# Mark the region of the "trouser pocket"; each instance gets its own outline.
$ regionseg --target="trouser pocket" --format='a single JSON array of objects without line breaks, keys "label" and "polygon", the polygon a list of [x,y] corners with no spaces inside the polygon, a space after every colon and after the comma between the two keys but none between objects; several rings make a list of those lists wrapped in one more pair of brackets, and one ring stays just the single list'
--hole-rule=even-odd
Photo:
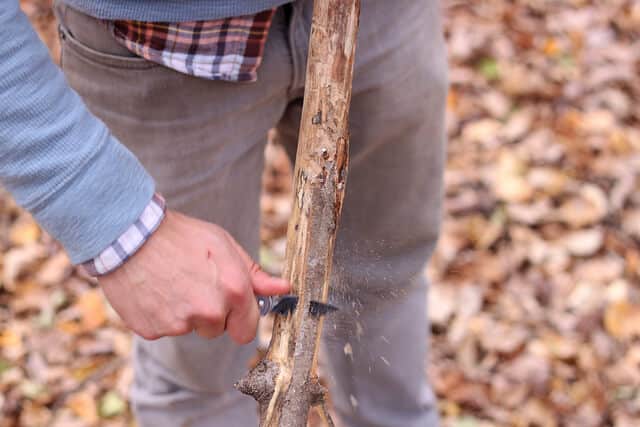
[{"label": "trouser pocket", "polygon": [[111,24],[107,21],[99,20],[74,9],[58,1],[53,7],[58,21],[58,27],[61,44],[61,62],[64,70],[65,64],[65,57],[74,57],[98,66],[110,68],[139,69],[150,69],[158,66],[158,65],[136,55],[118,43],[112,33]]}]

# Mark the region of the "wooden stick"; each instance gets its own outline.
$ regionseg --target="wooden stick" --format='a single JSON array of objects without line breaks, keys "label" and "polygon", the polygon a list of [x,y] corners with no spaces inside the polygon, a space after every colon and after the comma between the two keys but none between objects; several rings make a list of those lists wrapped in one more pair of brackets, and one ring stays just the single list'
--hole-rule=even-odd
[{"label": "wooden stick", "polygon": [[336,232],[344,196],[348,162],[348,120],[356,39],[359,20],[360,0],[315,0],[306,77],[306,86],[294,175],[294,208],[288,225],[285,276],[293,285],[294,292],[299,298],[297,309],[290,316],[276,318],[271,342],[265,358],[244,378],[236,385],[239,390],[254,397],[260,404],[261,427],[306,427],[310,406],[324,404],[326,390],[318,382],[316,370],[318,351],[322,327],[322,319],[309,314],[309,301],[326,301],[328,296]]}]

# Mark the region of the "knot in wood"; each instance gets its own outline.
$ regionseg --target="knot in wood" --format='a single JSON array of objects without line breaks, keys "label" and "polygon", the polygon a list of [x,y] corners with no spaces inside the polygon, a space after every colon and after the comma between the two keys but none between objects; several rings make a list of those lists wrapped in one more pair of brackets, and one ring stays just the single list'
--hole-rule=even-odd
[{"label": "knot in wood", "polygon": [[266,359],[263,359],[243,378],[239,382],[235,384],[235,388],[242,393],[251,396],[260,404],[268,404],[274,392],[276,380],[279,370],[277,364]]},{"label": "knot in wood", "polygon": [[313,406],[321,404],[325,401],[325,397],[327,393],[327,389],[322,385],[319,382],[317,378],[312,378],[308,383],[308,391],[310,395],[310,404]]}]

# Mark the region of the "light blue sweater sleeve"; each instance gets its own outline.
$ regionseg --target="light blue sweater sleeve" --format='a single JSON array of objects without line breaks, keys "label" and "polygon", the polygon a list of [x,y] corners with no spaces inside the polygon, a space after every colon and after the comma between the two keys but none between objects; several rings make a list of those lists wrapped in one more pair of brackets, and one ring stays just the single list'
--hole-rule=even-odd
[{"label": "light blue sweater sleeve", "polygon": [[59,68],[52,62],[45,47],[18,6],[18,0],[0,0],[0,111],[0,182],[14,197],[54,237],[62,243],[74,263],[80,263],[94,257],[121,235],[139,216],[152,197],[155,183],[136,158],[114,138],[104,124],[89,112],[79,97],[67,84]]}]

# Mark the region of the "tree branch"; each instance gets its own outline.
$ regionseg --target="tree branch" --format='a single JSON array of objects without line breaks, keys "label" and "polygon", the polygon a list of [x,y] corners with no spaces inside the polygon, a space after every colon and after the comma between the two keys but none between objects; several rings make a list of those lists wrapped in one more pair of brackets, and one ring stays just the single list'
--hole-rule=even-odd
[{"label": "tree branch", "polygon": [[316,371],[317,358],[323,320],[309,312],[310,301],[326,301],[328,297],[335,237],[344,196],[348,162],[348,119],[355,48],[359,17],[360,0],[315,0],[307,68],[306,87],[294,176],[294,207],[288,228],[285,276],[292,284],[295,293],[299,298],[297,309],[289,316],[276,318],[271,342],[265,358],[237,386],[239,390],[254,397],[260,405],[261,427],[306,427],[309,410],[312,405],[324,405],[325,388],[318,382]]}]

